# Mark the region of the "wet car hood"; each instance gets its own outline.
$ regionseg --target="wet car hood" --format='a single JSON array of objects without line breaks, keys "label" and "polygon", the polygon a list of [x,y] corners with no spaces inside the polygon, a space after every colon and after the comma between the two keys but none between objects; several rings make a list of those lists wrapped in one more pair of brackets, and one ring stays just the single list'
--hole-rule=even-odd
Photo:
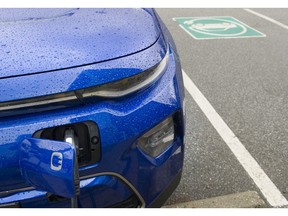
[{"label": "wet car hood", "polygon": [[0,9],[0,78],[4,78],[49,71],[96,63],[121,57],[138,52],[154,44],[159,36],[159,27],[155,23],[154,16],[145,10],[141,9],[70,9],[64,8],[62,9]]}]

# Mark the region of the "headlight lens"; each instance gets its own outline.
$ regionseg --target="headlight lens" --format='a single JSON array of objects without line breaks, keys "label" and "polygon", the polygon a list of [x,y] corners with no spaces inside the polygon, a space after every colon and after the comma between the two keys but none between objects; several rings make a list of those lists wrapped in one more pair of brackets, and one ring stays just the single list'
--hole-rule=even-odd
[{"label": "headlight lens", "polygon": [[117,81],[101,85],[78,90],[74,91],[32,98],[20,100],[5,102],[0,103],[0,111],[3,111],[15,109],[19,109],[38,106],[64,102],[74,101],[80,98],[100,97],[115,98],[125,96],[132,93],[136,91],[144,88],[154,83],[157,79],[167,67],[167,63],[169,62],[169,48],[167,48],[167,52],[165,56],[160,63],[153,67],[148,70],[136,75]]},{"label": "headlight lens", "polygon": [[158,156],[173,143],[175,137],[174,128],[174,124],[173,117],[169,117],[146,133],[138,140],[138,145],[144,152],[153,157],[157,157]]},{"label": "headlight lens", "polygon": [[84,98],[96,96],[113,98],[116,97],[121,97],[127,95],[143,88],[150,85],[151,84],[159,77],[166,68],[169,61],[169,50],[167,47],[167,52],[165,56],[160,63],[146,71],[136,75],[114,82],[90,88],[84,89],[84,91],[82,94]]}]

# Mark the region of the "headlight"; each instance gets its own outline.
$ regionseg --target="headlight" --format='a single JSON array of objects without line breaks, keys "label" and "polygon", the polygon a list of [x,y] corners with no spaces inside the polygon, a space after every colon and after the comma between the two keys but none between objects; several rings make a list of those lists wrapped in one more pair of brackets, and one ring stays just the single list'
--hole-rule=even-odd
[{"label": "headlight", "polygon": [[169,117],[146,133],[140,138],[139,138],[137,143],[138,145],[144,152],[153,157],[157,157],[158,156],[163,152],[173,143],[175,135],[174,130],[174,124],[173,117]]},{"label": "headlight", "polygon": [[167,63],[169,62],[169,48],[167,48],[167,52],[165,56],[160,63],[144,72],[138,74],[121,80],[101,85],[78,90],[74,91],[32,98],[20,100],[5,102],[0,103],[0,111],[25,108],[64,102],[74,101],[80,98],[100,97],[104,97],[111,98],[121,97],[132,93],[136,91],[144,88],[154,83],[157,79],[167,67]]},{"label": "headlight", "polygon": [[96,96],[113,98],[118,97],[124,96],[134,92],[152,84],[161,74],[166,68],[169,61],[169,50],[167,47],[167,52],[165,56],[160,63],[146,71],[143,72],[137,75],[132,76],[118,81],[94,87],[85,89],[83,90],[82,94],[84,98]]}]

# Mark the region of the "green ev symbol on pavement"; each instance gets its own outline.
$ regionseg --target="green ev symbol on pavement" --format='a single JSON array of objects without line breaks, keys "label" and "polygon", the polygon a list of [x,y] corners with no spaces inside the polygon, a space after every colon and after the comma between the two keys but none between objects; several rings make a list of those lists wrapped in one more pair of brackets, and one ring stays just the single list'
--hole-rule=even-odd
[{"label": "green ev symbol on pavement", "polygon": [[226,17],[194,17],[174,18],[174,20],[178,22],[181,28],[182,28],[195,39],[208,39],[227,38],[231,38],[254,37],[265,37],[264,34],[252,28],[236,19],[232,17],[224,16]]}]

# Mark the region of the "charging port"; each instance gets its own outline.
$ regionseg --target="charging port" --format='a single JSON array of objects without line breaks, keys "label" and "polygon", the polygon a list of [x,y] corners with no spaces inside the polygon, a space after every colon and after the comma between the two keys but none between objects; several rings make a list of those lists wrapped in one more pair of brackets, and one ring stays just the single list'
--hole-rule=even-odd
[{"label": "charging port", "polygon": [[76,147],[78,157],[78,161],[79,167],[87,166],[98,162],[101,158],[101,149],[99,131],[97,126],[94,122],[90,121],[75,123],[48,128],[40,130],[34,133],[33,137],[36,138],[47,139],[51,140],[68,142],[73,143]]}]

